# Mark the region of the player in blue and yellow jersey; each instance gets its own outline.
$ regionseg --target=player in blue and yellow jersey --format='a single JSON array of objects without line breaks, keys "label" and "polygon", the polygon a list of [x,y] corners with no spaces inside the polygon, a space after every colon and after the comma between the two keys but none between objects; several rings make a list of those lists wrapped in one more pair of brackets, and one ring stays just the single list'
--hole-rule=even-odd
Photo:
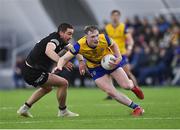
[{"label": "player in blue and yellow jersey", "polygon": [[[131,34],[128,30],[127,26],[119,21],[120,17],[121,14],[119,10],[113,10],[111,13],[111,20],[113,21],[105,26],[105,30],[106,34],[116,42],[122,55],[122,56],[125,60],[125,61],[122,67],[128,76],[133,82],[133,83],[137,88],[138,86],[137,81],[135,77],[131,72],[130,69],[130,65],[129,65],[127,56],[131,54],[132,48],[133,50],[134,41]],[[107,97],[108,100],[111,97]],[[141,99],[145,98],[143,97],[139,98]]]},{"label": "player in blue and yellow jersey", "polygon": [[[124,94],[118,92],[114,86],[112,82],[112,78],[115,79],[120,86],[126,89],[130,89],[131,90],[135,93],[137,97],[141,97],[143,94],[141,90],[139,88],[135,87],[133,83],[128,77],[124,71],[121,67],[124,63],[124,58],[122,58],[116,43],[113,41],[107,36],[103,34],[99,34],[98,28],[94,26],[90,26],[86,27],[85,32],[86,35],[79,40],[73,47],[73,48],[60,58],[57,65],[57,69],[62,70],[62,67],[71,59],[75,56],[75,55],[80,54],[86,59],[86,64],[91,75],[95,82],[98,87],[112,97],[117,101],[133,109],[133,115],[137,116],[142,115],[144,111],[140,106],[136,104]],[[109,63],[116,69],[111,70],[107,70],[103,69],[100,63],[102,58],[107,54],[111,54],[115,55],[116,59],[113,63]]]}]

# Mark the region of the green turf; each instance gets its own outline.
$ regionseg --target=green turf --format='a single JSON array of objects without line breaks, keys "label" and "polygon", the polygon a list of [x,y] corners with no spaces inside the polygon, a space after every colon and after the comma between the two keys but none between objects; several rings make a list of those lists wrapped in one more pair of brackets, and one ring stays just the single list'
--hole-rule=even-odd
[{"label": "green turf", "polygon": [[144,88],[145,100],[143,101],[138,100],[132,93],[133,92],[123,90],[124,94],[125,93],[136,102],[142,105],[145,110],[145,114],[141,117],[137,118],[130,116],[131,109],[125,106],[119,104],[115,101],[108,101],[102,100],[106,97],[104,93],[98,89],[73,89],[69,89],[68,94],[68,103],[69,109],[80,114],[80,116],[75,118],[57,118],[57,104],[55,94],[55,90],[46,96],[33,106],[31,112],[35,118],[26,118],[20,117],[16,115],[16,111],[19,107],[31,94],[35,90],[18,90],[4,91],[0,91],[0,128],[42,128],[46,129],[53,128],[107,128],[161,128],[180,128],[180,88],[167,87],[163,88]]}]

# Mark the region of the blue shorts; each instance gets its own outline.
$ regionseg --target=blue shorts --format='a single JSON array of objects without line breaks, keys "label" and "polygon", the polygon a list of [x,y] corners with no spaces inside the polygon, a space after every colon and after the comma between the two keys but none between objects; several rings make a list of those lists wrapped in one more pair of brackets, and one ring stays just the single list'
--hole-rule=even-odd
[{"label": "blue shorts", "polygon": [[111,74],[112,72],[120,67],[122,67],[126,64],[128,63],[127,57],[126,56],[122,56],[122,60],[115,69],[111,70],[106,70],[101,66],[100,66],[93,68],[88,68],[89,71],[91,76],[92,76],[93,80],[95,80],[105,75],[106,74]]}]

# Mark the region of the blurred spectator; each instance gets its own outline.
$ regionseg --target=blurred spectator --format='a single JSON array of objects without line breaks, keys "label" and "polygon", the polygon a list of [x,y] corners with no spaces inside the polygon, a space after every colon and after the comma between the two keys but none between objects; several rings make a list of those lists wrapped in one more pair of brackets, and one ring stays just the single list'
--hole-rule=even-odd
[{"label": "blurred spectator", "polygon": [[153,25],[152,28],[152,34],[151,39],[153,39],[157,44],[157,46],[160,40],[163,36],[163,35],[160,31],[157,25]]},{"label": "blurred spectator", "polygon": [[173,17],[172,16],[171,21],[170,23],[171,27],[177,26],[180,27],[180,23],[179,22],[176,18],[177,17]]},{"label": "blurred spectator", "polygon": [[18,56],[16,58],[16,62],[14,70],[13,78],[15,87],[18,88],[25,88],[25,84],[24,80],[22,76],[22,71],[21,71],[23,66],[24,60],[22,57]]},{"label": "blurred spectator", "polygon": [[148,48],[145,49],[145,50],[138,45],[135,45],[133,54],[132,55],[130,62],[130,67],[132,71],[135,75],[136,77],[140,74],[139,73],[141,67],[145,67],[147,64],[149,60],[150,49]]},{"label": "blurred spectator", "polygon": [[175,58],[174,56],[172,67],[174,68],[173,71],[174,77],[172,81],[172,85],[180,85],[180,46],[178,46],[175,51]]},{"label": "blurred spectator", "polygon": [[[180,33],[179,29],[180,25],[178,20],[174,17],[172,17],[169,21],[165,18],[166,17],[162,15],[158,17],[155,17],[153,22],[150,23],[146,18],[141,19],[137,16],[135,16],[133,20],[135,22],[131,23],[131,20],[131,19],[126,18],[126,23],[133,28],[133,37],[135,42],[135,46],[131,55],[130,56],[131,69],[139,80],[140,84],[146,84],[145,80],[146,81],[148,77],[151,77],[153,83],[159,84],[163,84],[167,80],[174,78],[172,81],[172,84],[176,84],[178,83],[180,74],[179,73],[179,55],[178,53],[174,53],[175,50],[177,50],[177,46],[180,46]],[[170,64],[174,64],[173,66]]]},{"label": "blurred spectator", "polygon": [[142,29],[142,23],[140,19],[139,20],[139,16],[136,15],[134,18],[133,22],[133,26],[136,31],[135,35],[139,35]]},{"label": "blurred spectator", "polygon": [[150,76],[155,79],[158,79],[159,84],[160,83],[162,82],[162,78],[167,75],[168,76],[171,72],[171,63],[174,55],[173,50],[174,49],[172,45],[171,47],[167,49],[165,48],[161,48],[160,51],[160,56],[158,60],[157,64],[155,64],[155,65],[143,68],[142,69],[140,72],[139,77],[139,83],[142,84],[146,84],[146,78]]},{"label": "blurred spectator", "polygon": [[175,51],[175,55],[173,61],[172,66],[174,69],[173,68],[174,77],[172,81],[172,85],[180,85],[180,28],[179,30],[178,26],[174,26],[172,30],[171,39],[172,44],[176,45]]},{"label": "blurred spectator", "polygon": [[133,27],[133,25],[130,19],[128,18],[126,18],[125,23],[125,25],[128,27],[126,28]]},{"label": "blurred spectator", "polygon": [[159,24],[158,24],[160,32],[163,33],[165,33],[170,26],[170,24],[169,23],[163,15],[162,14],[159,18]]}]

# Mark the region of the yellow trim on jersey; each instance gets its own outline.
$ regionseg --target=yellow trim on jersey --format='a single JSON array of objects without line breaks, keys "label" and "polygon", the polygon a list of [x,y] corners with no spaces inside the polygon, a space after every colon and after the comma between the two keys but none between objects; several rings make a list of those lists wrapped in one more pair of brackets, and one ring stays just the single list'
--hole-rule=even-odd
[{"label": "yellow trim on jersey", "polygon": [[126,54],[126,39],[125,28],[125,24],[121,23],[115,28],[111,25],[113,24],[107,24],[105,28],[106,32],[110,38],[112,38],[118,46],[121,54]]}]

